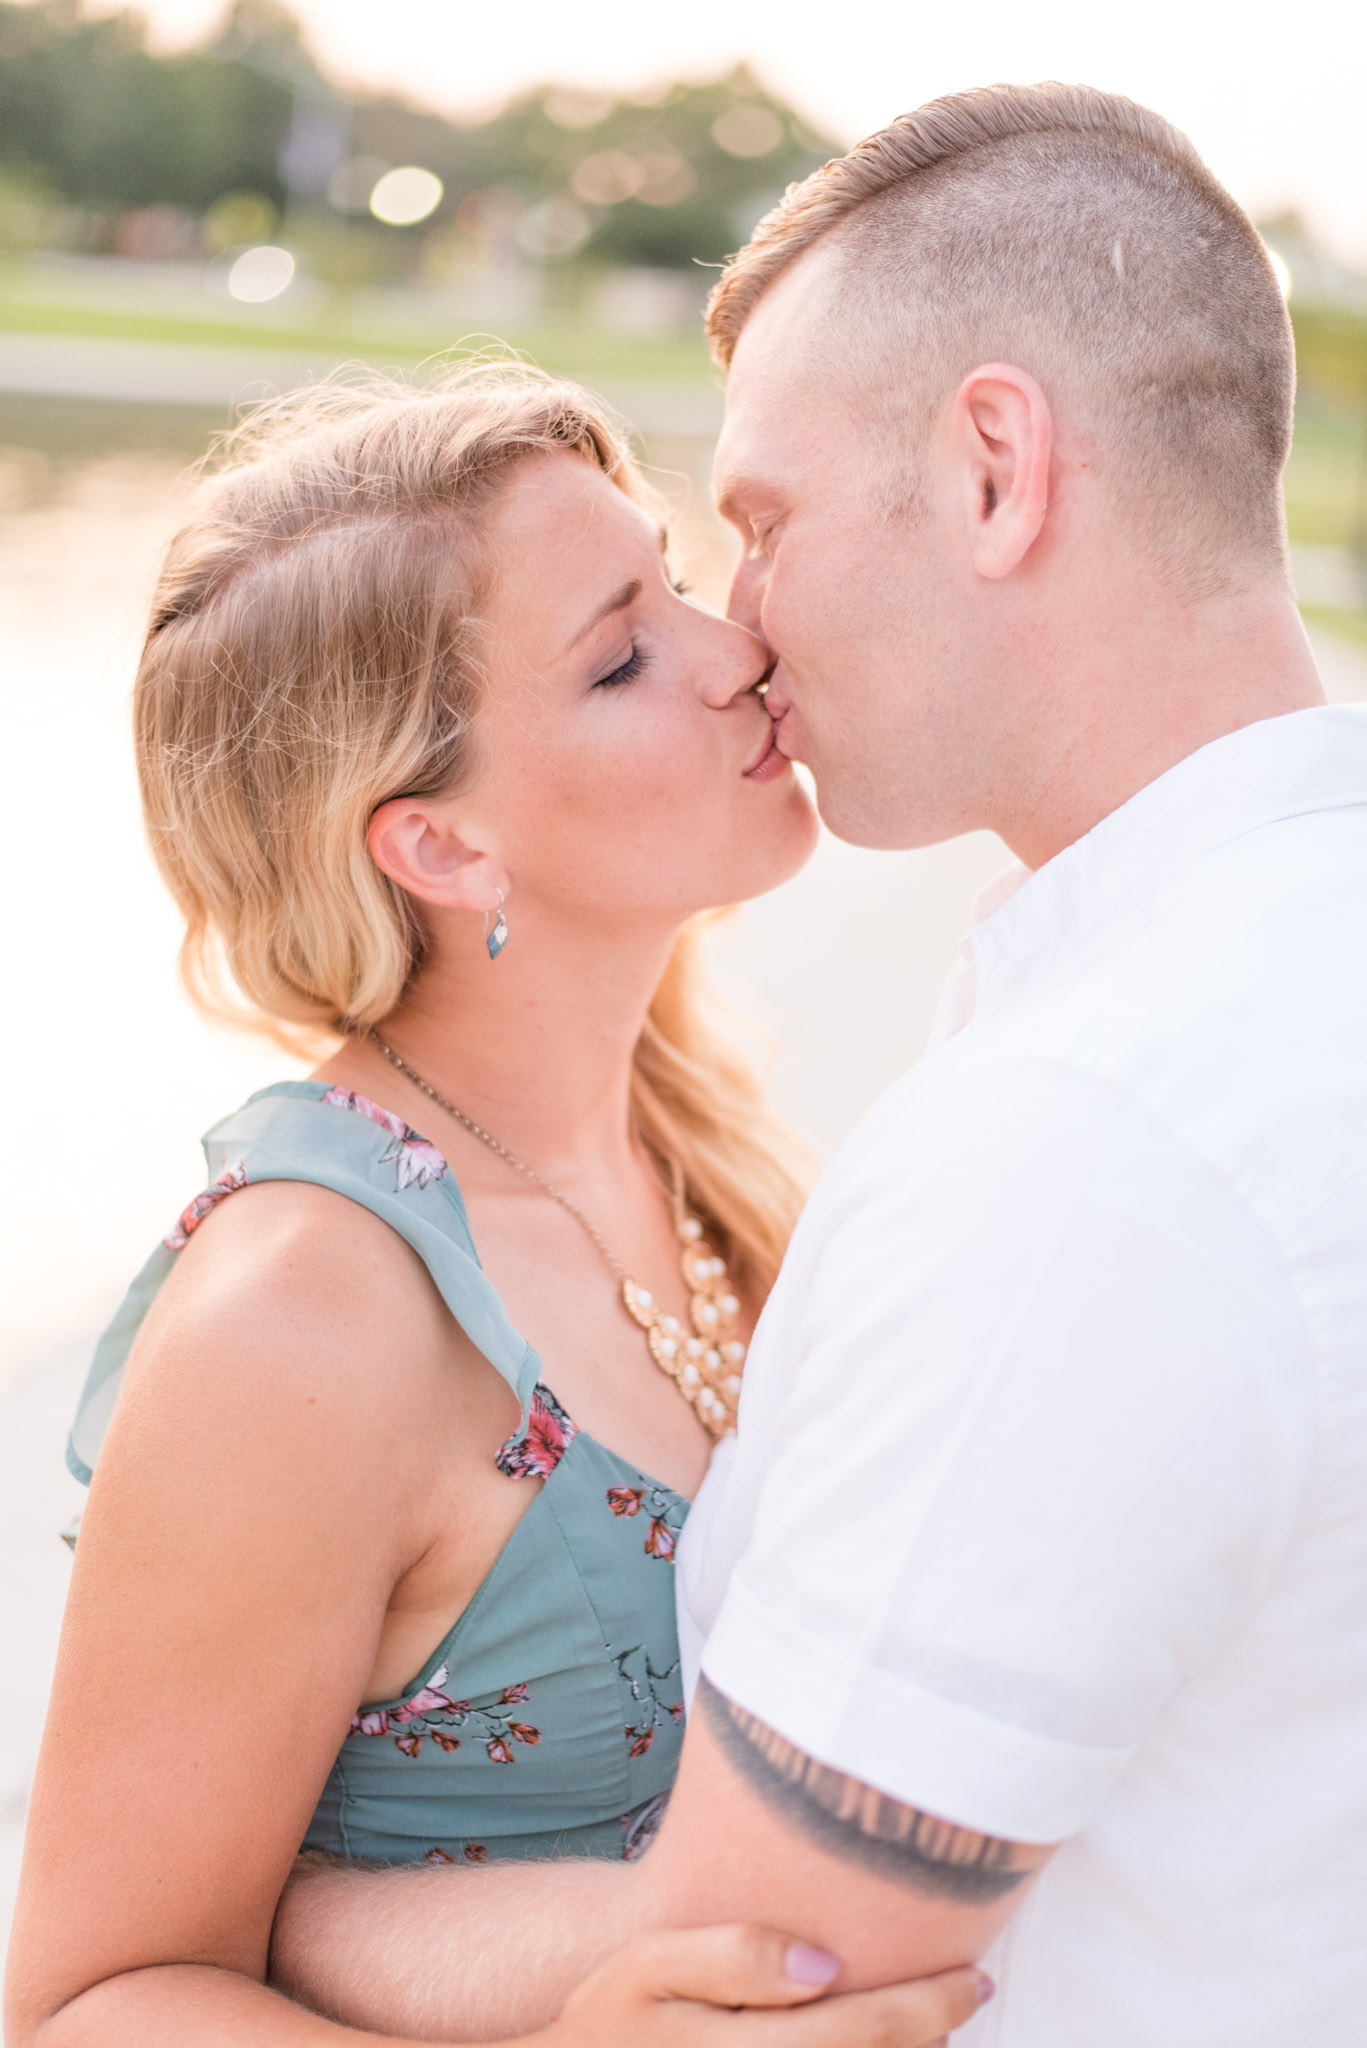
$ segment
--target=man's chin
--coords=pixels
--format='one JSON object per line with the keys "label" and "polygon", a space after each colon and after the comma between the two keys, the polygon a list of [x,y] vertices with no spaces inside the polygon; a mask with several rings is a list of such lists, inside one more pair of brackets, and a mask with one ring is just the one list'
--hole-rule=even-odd
{"label": "man's chin", "polygon": [[897,797],[870,790],[850,787],[828,771],[825,780],[805,766],[801,772],[809,776],[821,822],[832,835],[848,844],[872,850],[903,851],[925,848],[960,836],[967,828],[925,813],[920,815]]}

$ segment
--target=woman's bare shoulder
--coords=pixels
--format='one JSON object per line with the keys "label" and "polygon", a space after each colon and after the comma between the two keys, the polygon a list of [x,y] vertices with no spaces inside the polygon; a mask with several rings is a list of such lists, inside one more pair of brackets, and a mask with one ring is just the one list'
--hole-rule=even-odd
{"label": "woman's bare shoulder", "polygon": [[373,1302],[377,1285],[405,1312],[420,1313],[425,1303],[440,1300],[420,1259],[392,1227],[361,1204],[328,1187],[302,1181],[280,1180],[246,1184],[199,1222],[176,1261],[159,1298],[186,1309],[197,1303],[249,1313],[255,1307],[275,1312],[287,1302],[307,1302],[325,1314],[331,1302]]}
{"label": "woman's bare shoulder", "polygon": [[423,1461],[435,1403],[449,1405],[452,1377],[477,1357],[416,1254],[392,1229],[362,1206],[325,1187],[283,1181],[246,1186],[202,1219],[153,1302],[130,1356],[120,1406],[139,1411],[154,1438],[170,1433],[221,1441],[268,1433],[282,1449],[295,1441],[338,1468],[337,1476],[378,1483],[383,1473],[412,1480],[412,1461]]}

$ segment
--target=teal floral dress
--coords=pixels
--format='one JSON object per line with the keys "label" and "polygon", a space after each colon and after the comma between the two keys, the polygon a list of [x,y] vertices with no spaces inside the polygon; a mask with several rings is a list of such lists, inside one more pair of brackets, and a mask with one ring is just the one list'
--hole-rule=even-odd
{"label": "teal floral dress", "polygon": [[359,1705],[301,1846],[390,1863],[482,1861],[549,1856],[635,1857],[649,1843],[677,1768],[683,1714],[671,1560],[689,1503],[579,1429],[541,1378],[539,1360],[515,1330],[478,1260],[459,1188],[442,1154],[399,1118],[360,1094],[314,1082],[286,1082],[256,1094],[203,1140],[211,1178],[140,1272],[96,1352],[67,1449],[71,1470],[88,1484],[117,1395],[123,1364],[145,1313],[176,1257],[205,1216],[244,1185],[290,1179],[330,1187],[384,1218],[422,1258],[453,1315],[522,1403],[518,1428],[497,1454],[499,1469],[541,1485],[474,1598],[399,1697]]}

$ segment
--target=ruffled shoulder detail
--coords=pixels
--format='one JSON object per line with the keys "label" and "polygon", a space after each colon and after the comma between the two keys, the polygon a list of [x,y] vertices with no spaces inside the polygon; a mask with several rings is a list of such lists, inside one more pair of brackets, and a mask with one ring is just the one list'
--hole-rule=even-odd
{"label": "ruffled shoulder detail", "polygon": [[511,1477],[549,1478],[558,1466],[571,1442],[578,1433],[578,1427],[547,1386],[539,1382],[532,1394],[529,1413],[523,1426],[503,1444],[495,1458],[497,1469]]}
{"label": "ruffled shoulder detail", "polygon": [[446,1176],[450,1169],[441,1153],[394,1112],[388,1111],[363,1094],[337,1086],[329,1086],[321,1098],[323,1105],[356,1112],[389,1133],[392,1141],[378,1162],[382,1166],[394,1164],[396,1193],[410,1186],[423,1187]]}
{"label": "ruffled shoulder detail", "polygon": [[516,1393],[522,1409],[520,1434],[527,1434],[541,1362],[511,1322],[501,1299],[479,1263],[458,1183],[442,1153],[399,1117],[361,1094],[311,1081],[289,1081],[260,1091],[208,1132],[203,1142],[209,1178],[206,1187],[186,1206],[133,1283],[97,1348],[69,1440],[67,1462],[74,1474],[88,1484],[117,1397],[123,1366],[142,1321],[181,1248],[215,1207],[243,1187],[274,1179],[326,1186],[367,1208],[397,1231],[424,1262],[449,1309],[471,1340]]}

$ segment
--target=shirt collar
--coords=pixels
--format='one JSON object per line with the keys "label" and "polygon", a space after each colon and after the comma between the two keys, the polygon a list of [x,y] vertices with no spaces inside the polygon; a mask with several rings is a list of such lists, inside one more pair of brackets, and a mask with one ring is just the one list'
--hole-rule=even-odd
{"label": "shirt collar", "polygon": [[1048,974],[1071,951],[1204,855],[1263,825],[1320,810],[1367,804],[1367,705],[1311,708],[1254,723],[1208,743],[1158,777],[1036,872],[1018,863],[986,888],[978,902],[979,928],[964,944],[973,965],[974,1017],[982,1017]]}

